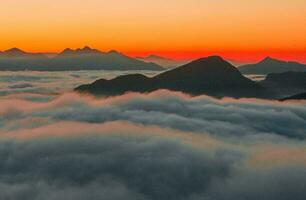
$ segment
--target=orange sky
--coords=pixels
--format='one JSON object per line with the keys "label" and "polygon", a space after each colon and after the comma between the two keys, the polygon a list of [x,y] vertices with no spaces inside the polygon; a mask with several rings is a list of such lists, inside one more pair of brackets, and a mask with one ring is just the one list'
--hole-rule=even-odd
{"label": "orange sky", "polygon": [[113,49],[132,55],[145,55],[154,53],[177,58],[198,57],[210,54],[219,54],[232,59],[249,60],[256,60],[266,55],[287,59],[298,60],[306,63],[306,0],[300,0],[85,0],[1,0],[0,15],[0,50],[16,47],[33,52],[57,52],[67,47],[76,48],[86,45],[105,51]]}

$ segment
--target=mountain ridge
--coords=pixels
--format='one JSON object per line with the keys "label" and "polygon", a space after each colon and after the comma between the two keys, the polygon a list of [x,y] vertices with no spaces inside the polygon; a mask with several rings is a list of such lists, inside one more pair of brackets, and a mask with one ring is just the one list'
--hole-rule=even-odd
{"label": "mountain ridge", "polygon": [[172,59],[157,55],[153,54],[150,55],[145,57],[136,57],[136,59],[146,62],[153,63],[157,64],[165,68],[172,68],[177,67],[181,65],[186,63],[186,61],[184,61],[176,60]]}
{"label": "mountain ridge", "polygon": [[125,55],[114,50],[107,52],[103,52],[86,46],[83,48],[79,48],[74,50],[69,48],[64,49],[63,51],[51,57],[48,56],[41,53],[28,53],[17,48],[13,48],[2,52],[0,52],[0,70],[13,71],[27,70],[46,71],[56,71],[79,70],[158,70],[163,70],[162,67],[154,63],[149,63],[135,59],[131,57]]}
{"label": "mountain ridge", "polygon": [[278,59],[272,58],[268,56],[262,60],[257,63],[253,64],[249,64],[241,66],[238,68],[241,73],[246,74],[262,74],[281,73],[291,71],[302,72],[306,72],[306,65],[293,61],[283,61]]}
{"label": "mountain ridge", "polygon": [[301,93],[291,96],[281,99],[281,101],[296,100],[306,100],[306,92],[302,93]]}
{"label": "mountain ridge", "polygon": [[276,97],[278,98],[282,98],[294,95],[300,93],[305,92],[306,90],[306,72],[284,72],[282,73],[274,73],[268,74],[266,78],[263,80],[259,82],[259,84],[268,89],[274,92]]}
{"label": "mountain ridge", "polygon": [[151,78],[137,74],[120,76],[110,80],[101,79],[96,81],[91,84],[82,85],[74,89],[77,91],[90,93],[96,95],[103,95],[110,96],[123,94],[126,92],[149,92],[160,89],[167,89],[175,91],[179,91],[195,95],[205,94],[218,97],[228,96],[237,97],[249,97],[254,96],[254,94],[264,93],[264,89],[254,82],[241,75],[241,73],[232,65],[218,56],[209,56],[211,57],[202,58],[168,71],[162,73]]}

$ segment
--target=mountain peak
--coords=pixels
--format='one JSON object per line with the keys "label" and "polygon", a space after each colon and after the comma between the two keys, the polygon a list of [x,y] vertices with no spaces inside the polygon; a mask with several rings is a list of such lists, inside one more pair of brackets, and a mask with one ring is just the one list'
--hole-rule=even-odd
{"label": "mountain peak", "polygon": [[123,55],[121,53],[115,50],[111,50],[106,53],[110,54],[117,55]]}
{"label": "mountain peak", "polygon": [[10,48],[12,49],[5,50],[3,53],[6,55],[14,56],[18,56],[26,54],[27,53],[17,48]]}
{"label": "mountain peak", "polygon": [[212,55],[214,56],[209,56],[203,59],[209,60],[220,61],[225,61],[222,57],[217,55]]}
{"label": "mountain peak", "polygon": [[263,59],[265,60],[274,60],[272,57],[268,56]]}
{"label": "mountain peak", "polygon": [[81,50],[86,50],[84,51],[90,50],[94,50],[88,46],[86,46]]}
{"label": "mountain peak", "polygon": [[88,46],[86,46],[81,49],[77,49],[76,51],[80,53],[100,53],[100,51],[96,49],[91,48]]}
{"label": "mountain peak", "polygon": [[269,56],[267,56],[267,57],[263,59],[260,63],[267,63],[276,62],[280,62],[282,61],[273,58]]}
{"label": "mountain peak", "polygon": [[218,63],[227,63],[227,61],[225,61],[222,57],[218,56],[210,56],[208,57],[204,57],[199,59],[192,62],[190,63],[215,63],[213,64]]}
{"label": "mountain peak", "polygon": [[219,56],[211,56],[207,57],[204,57],[193,61],[185,65],[181,66],[182,69],[189,71],[188,73],[203,73],[214,72],[218,71],[224,73],[228,71],[232,71],[232,70],[236,71],[236,68]]}
{"label": "mountain peak", "polygon": [[267,57],[262,60],[254,64],[250,64],[239,67],[239,71],[245,74],[264,74],[277,73],[281,73],[291,71],[305,72],[306,70],[306,65],[297,62],[280,60],[274,58],[268,57]]}
{"label": "mountain peak", "polygon": [[67,48],[63,50],[60,54],[61,55],[70,55],[85,54],[91,54],[102,53],[99,50],[90,48],[89,46],[84,46],[86,47],[75,49],[77,50],[70,49],[72,48]]}
{"label": "mountain peak", "polygon": [[74,52],[72,49],[68,48],[64,49],[60,54],[70,54]]}
{"label": "mountain peak", "polygon": [[211,56],[202,58],[199,59],[191,62],[182,66],[176,68],[176,69],[168,71],[157,76],[162,78],[167,77],[171,77],[179,80],[180,79],[188,77],[191,79],[196,79],[200,81],[201,80],[211,79],[211,77],[217,77],[220,79],[225,79],[229,77],[237,76],[241,76],[239,72],[236,68],[219,56]]}

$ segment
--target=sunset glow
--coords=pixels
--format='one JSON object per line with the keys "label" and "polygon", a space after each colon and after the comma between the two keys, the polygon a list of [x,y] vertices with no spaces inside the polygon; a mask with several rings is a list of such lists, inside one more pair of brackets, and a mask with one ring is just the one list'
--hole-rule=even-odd
{"label": "sunset glow", "polygon": [[58,52],[67,47],[76,48],[88,45],[103,51],[114,49],[132,56],[148,55],[152,53],[170,57],[183,59],[192,58],[213,54],[219,54],[228,58],[246,61],[254,61],[266,56],[272,56],[289,60],[297,60],[306,63],[306,1],[298,0],[253,0],[249,1],[241,0],[157,0],[153,1],[145,0],[114,0],[110,1],[102,0],[90,0],[86,1],[80,0],[29,0],[25,1],[15,0],[2,0],[0,10],[0,50],[16,47],[33,52]]}
{"label": "sunset glow", "polygon": [[205,200],[306,200],[306,7],[306,0],[0,0],[0,200]]}

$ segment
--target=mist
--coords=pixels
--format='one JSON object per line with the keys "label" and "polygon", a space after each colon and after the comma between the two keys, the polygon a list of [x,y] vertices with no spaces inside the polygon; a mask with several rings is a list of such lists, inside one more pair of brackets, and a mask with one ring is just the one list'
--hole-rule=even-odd
{"label": "mist", "polygon": [[25,93],[19,94],[17,98],[11,94],[0,99],[1,149],[0,177],[1,199],[119,199],[188,199],[192,200],[203,199],[306,199],[305,185],[306,181],[306,151],[305,147],[306,113],[305,101],[282,102],[252,99],[216,99],[206,96],[192,97],[182,93],[162,90],[146,94],[131,93],[116,97],[100,98],[68,92],[42,100],[42,96]]}

